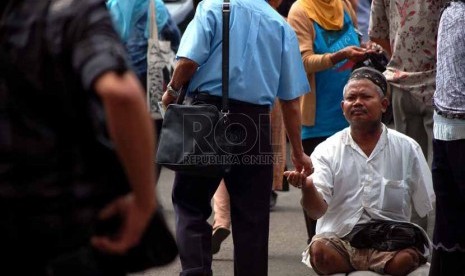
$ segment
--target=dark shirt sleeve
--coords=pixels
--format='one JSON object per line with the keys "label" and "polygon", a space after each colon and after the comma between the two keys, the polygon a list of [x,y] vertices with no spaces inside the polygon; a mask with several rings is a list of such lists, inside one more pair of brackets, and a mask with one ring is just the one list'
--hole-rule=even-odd
{"label": "dark shirt sleeve", "polygon": [[92,2],[95,4],[90,4],[85,8],[80,7],[80,11],[76,13],[72,23],[73,28],[71,31],[71,46],[72,64],[74,69],[81,79],[83,87],[87,90],[91,89],[95,81],[103,74],[109,71],[123,72],[128,70],[128,61],[124,47],[113,27],[111,19],[105,5],[104,1],[82,1],[85,2]]}

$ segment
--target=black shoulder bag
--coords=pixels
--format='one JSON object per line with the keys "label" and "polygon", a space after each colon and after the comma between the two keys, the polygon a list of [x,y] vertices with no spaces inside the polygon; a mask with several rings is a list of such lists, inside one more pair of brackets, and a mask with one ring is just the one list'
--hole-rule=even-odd
{"label": "black shoulder bag", "polygon": [[220,111],[215,105],[209,104],[182,105],[187,89],[184,85],[181,95],[178,98],[176,104],[169,105],[166,111],[163,122],[156,159],[157,163],[178,172],[202,175],[217,175],[222,173],[226,169],[226,165],[222,161],[222,156],[225,156],[228,146],[225,131],[228,124],[229,103],[228,99],[229,79],[229,25],[230,7],[229,0],[225,0],[223,4],[223,26],[222,75],[222,108]]}

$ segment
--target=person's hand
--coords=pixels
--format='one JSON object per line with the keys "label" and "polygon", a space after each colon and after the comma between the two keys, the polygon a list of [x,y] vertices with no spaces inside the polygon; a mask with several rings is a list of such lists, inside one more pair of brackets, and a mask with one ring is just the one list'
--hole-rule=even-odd
{"label": "person's hand", "polygon": [[303,173],[302,173],[295,171],[286,171],[285,170],[284,175],[287,179],[288,183],[295,187],[300,189],[301,188],[305,185],[307,178],[307,176]]}
{"label": "person's hand", "polygon": [[91,242],[94,247],[106,253],[122,255],[138,243],[148,224],[155,211],[155,205],[145,206],[141,206],[139,202],[135,199],[133,195],[129,194],[118,198],[106,206],[99,214],[99,219],[104,220],[117,216],[121,217],[121,224],[117,232],[111,236],[94,236],[91,238]]}
{"label": "person's hand", "polygon": [[368,41],[366,45],[366,49],[369,50],[370,50],[378,54],[380,54],[384,52],[384,49],[378,44],[372,41]]}
{"label": "person's hand", "polygon": [[343,53],[345,58],[353,62],[353,63],[357,63],[366,59],[367,59],[367,55],[371,52],[373,52],[373,50],[365,48],[363,48],[355,46],[348,46],[341,50]]}
{"label": "person's hand", "polygon": [[291,155],[291,159],[294,165],[296,173],[297,172],[302,173],[306,176],[308,176],[313,173],[313,166],[311,160],[309,156],[302,152],[301,154],[297,155],[296,156],[293,152]]}
{"label": "person's hand", "polygon": [[171,104],[175,102],[177,98],[173,96],[167,92],[164,92],[163,96],[162,97],[162,102],[165,108],[167,108],[169,104]]}

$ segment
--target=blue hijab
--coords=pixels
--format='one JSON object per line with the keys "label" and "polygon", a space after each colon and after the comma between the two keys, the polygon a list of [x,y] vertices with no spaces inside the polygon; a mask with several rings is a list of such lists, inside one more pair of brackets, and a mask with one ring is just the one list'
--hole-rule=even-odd
{"label": "blue hijab", "polygon": [[[115,28],[120,35],[124,43],[129,39],[129,34],[134,27],[137,21],[143,16],[147,16],[149,13],[149,0],[107,0],[107,6],[111,14]],[[162,0],[151,0],[154,1],[157,15],[157,21],[158,31],[162,30],[168,21],[169,15],[167,10]],[[144,37],[149,38],[149,30],[148,26],[150,21],[148,19]]]}

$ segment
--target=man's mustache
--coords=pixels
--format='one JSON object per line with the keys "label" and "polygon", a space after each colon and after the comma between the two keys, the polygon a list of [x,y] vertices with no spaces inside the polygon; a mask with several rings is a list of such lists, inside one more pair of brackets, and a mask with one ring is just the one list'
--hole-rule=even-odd
{"label": "man's mustache", "polygon": [[356,113],[367,113],[367,110],[365,108],[359,107],[358,108],[354,108],[351,110],[351,114]]}

